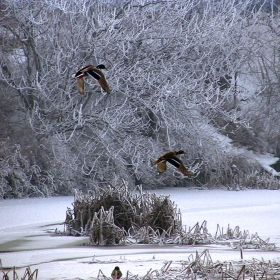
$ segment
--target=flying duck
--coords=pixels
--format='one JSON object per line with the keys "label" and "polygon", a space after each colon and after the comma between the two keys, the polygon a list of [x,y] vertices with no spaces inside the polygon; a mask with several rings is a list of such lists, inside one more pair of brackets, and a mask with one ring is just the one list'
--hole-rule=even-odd
{"label": "flying duck", "polygon": [[108,69],[102,64],[96,66],[90,65],[85,66],[77,71],[76,73],[72,75],[73,78],[77,78],[77,88],[81,95],[82,93],[82,96],[85,92],[85,88],[84,77],[88,76],[89,75],[98,81],[98,82],[101,87],[105,92],[110,93],[110,89],[104,76],[104,75],[100,69]]}
{"label": "flying duck", "polygon": [[185,151],[181,150],[177,151],[171,151],[167,152],[162,155],[157,159],[154,162],[153,160],[153,165],[157,165],[157,171],[160,173],[162,173],[166,171],[167,170],[167,166],[166,162],[168,162],[178,169],[180,172],[186,176],[191,177],[193,177],[195,174],[190,171],[184,166],[182,162],[177,156],[177,155],[182,154],[187,154]]}

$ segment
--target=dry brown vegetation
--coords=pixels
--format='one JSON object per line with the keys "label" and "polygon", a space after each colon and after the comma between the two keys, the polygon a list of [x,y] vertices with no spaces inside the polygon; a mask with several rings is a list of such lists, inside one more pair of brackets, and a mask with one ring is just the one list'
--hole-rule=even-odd
{"label": "dry brown vegetation", "polygon": [[[280,264],[276,262],[266,261],[255,259],[251,261],[229,262],[213,262],[210,254],[208,250],[204,250],[203,252],[190,255],[187,259],[181,262],[181,266],[180,268],[172,266],[173,262],[171,261],[166,262],[164,266],[159,270],[150,269],[145,276],[141,277],[134,275],[128,271],[125,279],[136,280],[160,280],[167,279],[198,280],[202,279],[207,280],[221,279],[226,280],[245,280],[253,279],[251,280],[272,279],[279,279],[280,275]],[[103,280],[111,278],[107,278],[100,269],[97,279]]]}
{"label": "dry brown vegetation", "polygon": [[90,236],[90,243],[95,245],[127,243],[131,242],[144,243],[158,243],[157,239],[160,238],[165,240],[167,236],[172,236],[182,232],[182,227],[181,216],[177,209],[177,205],[172,202],[168,196],[158,196],[147,192],[143,192],[141,187],[137,187],[139,191],[129,191],[125,182],[114,188],[98,189],[91,191],[89,195],[77,194],[73,206],[73,210],[67,209],[66,224],[68,233],[73,234],[85,234]]}
{"label": "dry brown vegetation", "polygon": [[38,269],[35,269],[33,272],[30,267],[28,267],[26,268],[23,276],[21,277],[18,276],[17,269],[16,267],[10,268],[3,268],[0,260],[0,270],[2,271],[3,275],[2,279],[5,280],[11,280],[9,279],[17,280],[21,279],[22,280],[37,280],[38,274]]}
{"label": "dry brown vegetation", "polygon": [[[123,279],[136,280],[160,280],[167,279],[198,280],[202,279],[207,280],[221,279],[230,280],[247,280],[251,279],[255,280],[268,279],[279,279],[280,275],[280,266],[279,262],[254,259],[250,261],[243,261],[243,260],[234,262],[228,261],[227,262],[213,261],[208,249],[206,249],[200,253],[196,252],[180,262],[182,267],[174,266],[173,261],[167,261],[161,269],[157,270],[150,269],[144,276],[135,275],[128,270],[126,275],[123,275]],[[39,272],[38,269],[32,271],[28,266],[25,271],[23,277],[19,278],[17,268],[0,268],[3,274],[3,280],[13,279],[14,280],[18,279],[27,280],[36,280]],[[96,279],[102,280],[112,279],[107,276],[100,270]]]}

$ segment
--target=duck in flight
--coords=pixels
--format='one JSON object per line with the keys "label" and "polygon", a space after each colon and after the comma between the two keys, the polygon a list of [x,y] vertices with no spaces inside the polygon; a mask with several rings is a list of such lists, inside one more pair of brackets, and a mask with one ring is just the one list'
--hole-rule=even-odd
{"label": "duck in flight", "polygon": [[89,65],[85,66],[80,69],[74,74],[73,73],[72,77],[77,79],[77,88],[79,92],[79,93],[83,95],[85,92],[85,88],[84,77],[89,76],[93,77],[99,84],[104,91],[108,93],[110,93],[110,89],[108,85],[104,75],[101,70],[102,69],[108,69],[102,64],[96,66],[92,65]]}
{"label": "duck in flight", "polygon": [[157,159],[154,162],[153,160],[153,165],[157,165],[157,171],[160,173],[162,173],[166,171],[167,170],[167,166],[166,162],[168,162],[178,169],[182,174],[189,177],[193,177],[195,174],[190,171],[185,167],[183,163],[177,156],[178,155],[183,154],[187,154],[185,151],[181,150],[177,151],[171,151],[167,152],[162,155]]}

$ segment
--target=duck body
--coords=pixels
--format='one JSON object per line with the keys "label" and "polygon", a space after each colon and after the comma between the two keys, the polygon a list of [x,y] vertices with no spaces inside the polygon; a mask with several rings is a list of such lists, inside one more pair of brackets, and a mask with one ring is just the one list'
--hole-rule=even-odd
{"label": "duck body", "polygon": [[88,65],[81,68],[74,74],[73,73],[72,77],[77,79],[77,88],[81,95],[82,93],[82,96],[85,92],[85,88],[84,77],[89,76],[93,77],[99,84],[104,91],[108,93],[110,93],[110,89],[108,85],[104,75],[100,69],[106,69],[106,67],[102,64],[96,66],[92,65]]}
{"label": "duck body", "polygon": [[162,155],[157,159],[154,161],[153,162],[154,165],[157,165],[157,171],[160,173],[162,173],[166,171],[167,170],[167,166],[166,162],[168,162],[175,167],[184,175],[189,177],[193,177],[195,174],[190,171],[185,167],[183,163],[177,156],[177,155],[182,154],[188,154],[182,150],[179,151],[171,151],[167,152]]}

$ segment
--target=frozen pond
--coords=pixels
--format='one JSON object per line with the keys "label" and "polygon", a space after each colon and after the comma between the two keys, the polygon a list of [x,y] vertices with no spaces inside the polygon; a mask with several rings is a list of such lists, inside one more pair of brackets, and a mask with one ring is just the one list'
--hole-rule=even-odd
{"label": "frozen pond", "polygon": [[[39,268],[39,279],[74,279],[78,277],[86,279],[94,279],[98,275],[99,268],[108,276],[117,262],[125,274],[128,270],[134,274],[144,275],[151,268],[161,268],[166,261],[180,261],[185,259],[191,254],[208,248],[213,260],[240,260],[240,253],[226,246],[209,245],[205,246],[167,245],[169,246],[151,245],[117,246],[111,247],[87,247],[87,237],[67,237],[52,234],[55,229],[63,230],[63,224],[67,207],[71,207],[74,197],[55,197],[53,198],[39,198],[16,200],[0,200],[0,256],[3,266],[8,267],[13,266],[22,267],[31,266],[32,269]],[[164,190],[152,191],[158,194],[169,195],[181,210],[184,224],[188,227],[194,226],[197,222],[201,223],[206,219],[209,232],[214,235],[218,224],[222,227],[227,228],[229,223],[232,229],[238,225],[241,230],[248,230],[252,234],[257,232],[262,239],[270,238],[270,242],[276,243],[277,247],[280,248],[280,190],[255,190],[237,191],[215,190],[202,190],[179,188],[173,188]],[[269,259],[280,258],[280,252],[263,252],[251,250],[244,251],[244,259],[260,258]]]}

